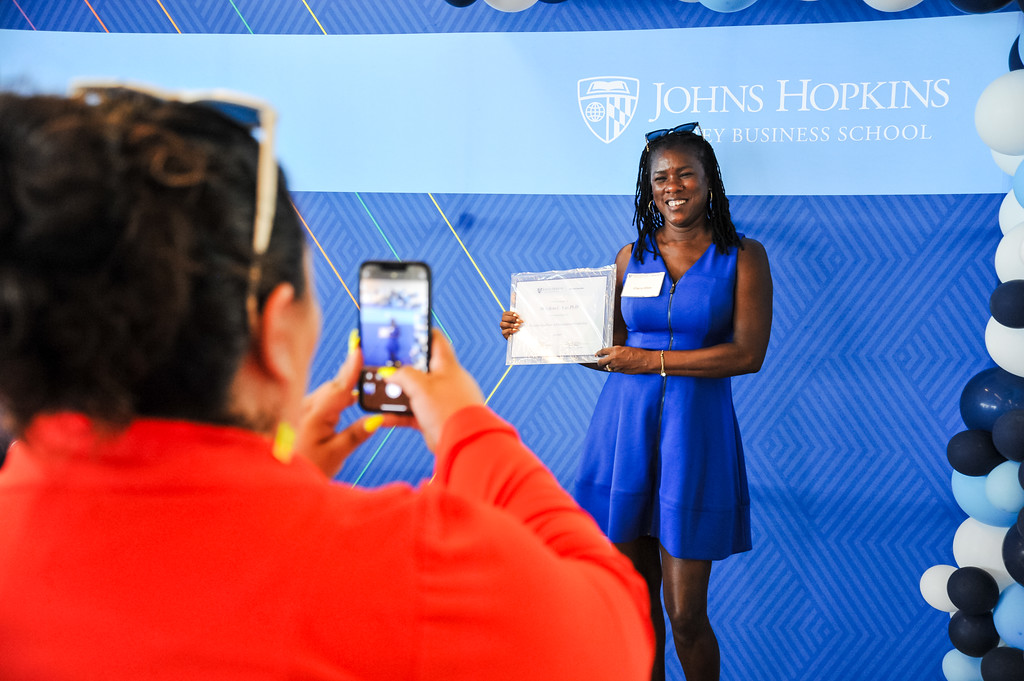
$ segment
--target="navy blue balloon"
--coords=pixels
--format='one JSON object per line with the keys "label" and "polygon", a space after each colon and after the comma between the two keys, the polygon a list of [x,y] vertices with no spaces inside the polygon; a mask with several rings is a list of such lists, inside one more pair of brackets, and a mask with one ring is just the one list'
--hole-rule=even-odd
{"label": "navy blue balloon", "polygon": [[1024,68],[1024,61],[1022,61],[1019,50],[1019,45],[1020,37],[1018,37],[1014,42],[1011,48],[1008,59],[1009,71],[1019,70]]}
{"label": "navy blue balloon", "polygon": [[986,653],[982,659],[980,669],[983,681],[1019,681],[1024,678],[1024,651],[1015,647],[1001,646]]}
{"label": "navy blue balloon", "polygon": [[991,12],[1002,8],[1008,5],[1013,0],[950,0],[951,4],[960,11],[967,13],[978,14]]}
{"label": "navy blue balloon", "polygon": [[466,7],[474,3],[476,0],[444,0],[449,4],[453,6],[463,8],[461,7]]}
{"label": "navy blue balloon", "polygon": [[994,577],[983,568],[969,566],[958,569],[951,574],[947,582],[947,594],[952,602],[960,611],[970,615],[982,614],[992,611],[998,602],[1000,591],[999,587]]}
{"label": "navy blue balloon", "polygon": [[992,435],[988,430],[966,430],[954,435],[947,444],[947,457],[953,469],[967,476],[984,476],[1006,460],[997,450],[993,442]]}
{"label": "navy blue balloon", "polygon": [[1002,283],[994,290],[990,297],[990,310],[993,318],[1002,325],[1013,328],[1024,328],[1024,279],[1017,279]]}
{"label": "navy blue balloon", "polygon": [[969,429],[977,429],[991,431],[996,420],[1004,413],[1016,409],[1024,409],[1024,377],[1016,376],[999,367],[994,367],[982,371],[969,380],[962,392],[960,400],[960,410],[963,421]]}
{"label": "navy blue balloon", "polygon": [[1017,525],[1013,525],[1007,531],[1002,546],[1002,556],[1004,565],[1011,578],[1020,584],[1024,585],[1024,538],[1018,529]]}
{"label": "navy blue balloon", "polygon": [[993,445],[1000,455],[1009,460],[1018,461],[1024,461],[1024,409],[1016,409],[1004,413],[996,420],[993,426],[992,437]]}
{"label": "navy blue balloon", "polygon": [[970,615],[958,610],[950,620],[948,627],[949,638],[954,647],[966,655],[973,657],[981,657],[998,645],[1000,638],[993,621],[992,613]]}

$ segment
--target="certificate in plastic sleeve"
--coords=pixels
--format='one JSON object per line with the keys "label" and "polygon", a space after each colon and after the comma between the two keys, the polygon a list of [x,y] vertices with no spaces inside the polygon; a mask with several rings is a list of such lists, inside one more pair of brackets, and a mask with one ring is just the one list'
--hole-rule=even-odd
{"label": "certificate in plastic sleeve", "polygon": [[602,267],[533,273],[525,272],[512,275],[510,309],[518,314],[522,320],[521,328],[510,337],[507,347],[506,365],[596,362],[595,354],[599,349],[612,346],[615,265]]}

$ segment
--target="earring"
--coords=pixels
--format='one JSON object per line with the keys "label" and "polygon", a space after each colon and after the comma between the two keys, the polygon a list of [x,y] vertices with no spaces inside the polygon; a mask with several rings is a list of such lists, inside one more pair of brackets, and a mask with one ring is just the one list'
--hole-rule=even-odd
{"label": "earring", "polygon": [[651,214],[652,212],[652,214],[657,212],[656,207],[653,201],[654,200],[650,200],[648,205],[648,209]]}
{"label": "earring", "polygon": [[713,191],[709,188],[709,195],[707,207],[707,213],[710,218],[713,213]]}
{"label": "earring", "polygon": [[283,463],[289,463],[293,455],[294,445],[296,438],[296,432],[290,424],[282,421],[278,425],[273,444],[272,452],[274,457]]}

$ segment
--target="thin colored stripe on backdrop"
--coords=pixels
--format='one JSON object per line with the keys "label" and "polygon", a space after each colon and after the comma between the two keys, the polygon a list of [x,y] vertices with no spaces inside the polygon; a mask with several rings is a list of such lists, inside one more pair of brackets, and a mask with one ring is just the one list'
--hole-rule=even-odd
{"label": "thin colored stripe on backdrop", "polygon": [[[428,193],[428,195],[461,247],[489,291],[496,301],[503,312],[505,308],[470,253],[468,249],[456,231],[432,193]],[[497,391],[506,377],[509,373],[513,365],[509,365],[503,374],[485,400],[485,404],[488,404],[490,400]]]}
{"label": "thin colored stripe on backdrop", "polygon": [[105,32],[109,34],[110,32],[89,1],[90,0],[83,0],[90,10]]}
{"label": "thin colored stripe on backdrop", "polygon": [[[322,24],[306,0],[302,0],[303,4],[323,34],[328,35]],[[250,34],[254,34],[252,29],[233,0],[228,0],[234,10]]]}
{"label": "thin colored stripe on backdrop", "polygon": [[325,251],[314,233],[307,223],[298,209],[292,201],[291,203],[292,207],[298,217],[306,230],[323,256],[354,304],[359,310],[359,304],[355,297]]}
{"label": "thin colored stripe on backdrop", "polygon": [[323,26],[306,1],[307,0],[302,0],[304,5],[324,35],[327,35],[327,33]]}
{"label": "thin colored stripe on backdrop", "polygon": [[33,31],[37,30],[35,26],[20,5],[17,0],[12,0],[15,6],[26,21],[32,29]]}
{"label": "thin colored stripe on backdrop", "polygon": [[179,35],[182,33],[180,29],[164,5],[161,0],[156,0],[157,3],[163,11],[172,25]]}
{"label": "thin colored stripe on backdrop", "polygon": [[234,10],[250,34],[253,34],[253,31],[233,0],[228,0]]}

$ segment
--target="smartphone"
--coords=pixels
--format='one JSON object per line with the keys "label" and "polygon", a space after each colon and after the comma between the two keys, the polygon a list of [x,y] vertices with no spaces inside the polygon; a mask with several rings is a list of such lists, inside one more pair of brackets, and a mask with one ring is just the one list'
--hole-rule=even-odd
{"label": "smartphone", "polygon": [[422,262],[368,261],[361,264],[359,279],[359,330],[364,364],[359,382],[359,399],[361,407],[368,411],[410,413],[410,404],[399,386],[385,383],[384,376],[400,367],[408,365],[427,372],[430,358],[431,312],[431,274],[428,265]]}

